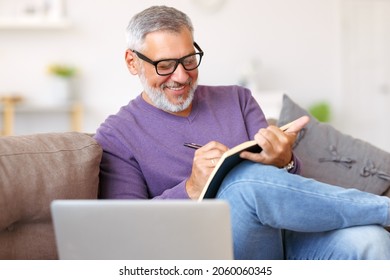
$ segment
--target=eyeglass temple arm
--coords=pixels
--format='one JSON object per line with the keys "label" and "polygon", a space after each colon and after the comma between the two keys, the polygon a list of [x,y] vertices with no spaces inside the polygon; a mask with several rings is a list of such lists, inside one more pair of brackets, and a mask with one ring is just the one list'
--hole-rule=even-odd
{"label": "eyeglass temple arm", "polygon": [[199,52],[204,53],[203,51],[196,42],[193,42],[194,47],[199,51]]}

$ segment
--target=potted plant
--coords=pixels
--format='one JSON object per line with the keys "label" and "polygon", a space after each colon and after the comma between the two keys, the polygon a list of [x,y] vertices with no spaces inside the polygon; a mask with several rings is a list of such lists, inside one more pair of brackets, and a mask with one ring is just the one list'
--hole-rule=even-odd
{"label": "potted plant", "polygon": [[50,64],[48,67],[48,72],[50,76],[50,80],[51,102],[60,105],[68,103],[72,100],[73,90],[73,79],[77,72],[75,67],[69,65],[61,64]]}

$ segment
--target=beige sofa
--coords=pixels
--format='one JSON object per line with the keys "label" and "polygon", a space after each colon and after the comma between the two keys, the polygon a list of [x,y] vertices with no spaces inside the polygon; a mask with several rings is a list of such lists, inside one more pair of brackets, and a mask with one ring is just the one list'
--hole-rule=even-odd
{"label": "beige sofa", "polygon": [[88,135],[81,133],[70,132],[68,133],[51,133],[22,136],[12,136],[0,137],[0,259],[58,259],[50,212],[50,202],[55,199],[97,199],[99,166],[102,153],[100,146]]}
{"label": "beige sofa", "polygon": [[[48,133],[25,136],[14,136],[0,137],[0,259],[57,259],[57,255],[53,230],[50,213],[50,202],[55,199],[97,199],[99,166],[102,153],[100,146],[88,135],[80,133]],[[347,187],[352,187],[380,195],[390,196],[390,154],[367,143],[343,134],[329,125],[320,123],[313,118],[298,137],[294,147],[294,151],[303,163],[302,175],[322,181]],[[285,95],[283,105],[277,125],[282,125],[308,113]]]}

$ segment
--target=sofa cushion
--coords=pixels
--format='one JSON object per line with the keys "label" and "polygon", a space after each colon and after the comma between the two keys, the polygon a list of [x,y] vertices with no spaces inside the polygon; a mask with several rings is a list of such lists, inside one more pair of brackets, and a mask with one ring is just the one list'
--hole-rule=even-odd
{"label": "sofa cushion", "polygon": [[[93,138],[83,133],[71,132],[64,133],[48,133],[23,136],[14,136],[0,137],[0,258],[12,259],[17,258],[56,258],[56,252],[50,214],[50,202],[55,199],[90,199],[97,198],[99,167],[102,152],[100,147]],[[42,232],[43,227],[49,229]]]}
{"label": "sofa cushion", "polygon": [[319,122],[305,110],[299,106],[290,98],[286,94],[283,97],[283,103],[278,125],[283,125],[303,115],[308,115],[310,118],[310,122],[298,135],[294,148],[294,152],[302,161],[302,170],[301,175],[327,183],[341,186],[349,188],[355,188],[380,195],[388,195],[388,191],[390,184],[390,153],[384,151],[366,142],[342,133],[328,124]]}

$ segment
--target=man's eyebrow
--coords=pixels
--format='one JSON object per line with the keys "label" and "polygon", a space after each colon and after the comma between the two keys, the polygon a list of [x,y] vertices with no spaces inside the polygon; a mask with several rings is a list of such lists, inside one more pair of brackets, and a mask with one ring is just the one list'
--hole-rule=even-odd
{"label": "man's eyebrow", "polygon": [[196,53],[196,50],[194,50],[185,55],[178,58],[169,57],[165,58],[160,58],[153,61],[169,60],[175,60],[180,59],[189,55],[192,55]]}

